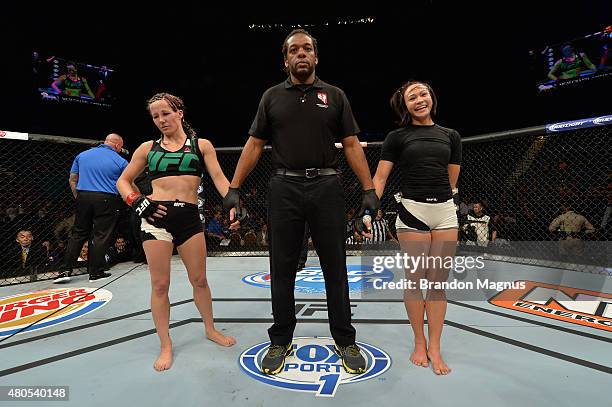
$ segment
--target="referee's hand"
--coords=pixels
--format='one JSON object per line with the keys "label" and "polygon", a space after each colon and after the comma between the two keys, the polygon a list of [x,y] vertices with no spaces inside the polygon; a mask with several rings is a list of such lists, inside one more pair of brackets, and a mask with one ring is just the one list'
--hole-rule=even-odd
{"label": "referee's hand", "polygon": [[356,218],[362,218],[366,213],[367,210],[371,214],[376,214],[381,205],[379,198],[376,194],[375,189],[372,188],[363,192],[362,199],[362,203],[359,211],[356,215]]}
{"label": "referee's hand", "polygon": [[228,192],[223,199],[223,206],[224,210],[229,211],[231,224],[230,229],[234,230],[240,228],[240,222],[244,221],[248,215],[246,209],[241,206],[240,199],[240,195],[239,188],[235,188],[229,187]]}
{"label": "referee's hand", "polygon": [[230,221],[234,220],[236,214],[236,210],[240,207],[240,195],[239,188],[235,188],[229,187],[227,194],[223,198],[222,206],[225,211],[230,211]]}

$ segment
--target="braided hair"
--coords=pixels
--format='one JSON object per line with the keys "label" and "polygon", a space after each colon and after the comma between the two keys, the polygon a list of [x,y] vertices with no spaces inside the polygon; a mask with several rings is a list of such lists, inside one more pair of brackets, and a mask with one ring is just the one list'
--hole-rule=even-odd
{"label": "braided hair", "polygon": [[413,121],[405,102],[404,95],[407,88],[413,85],[418,84],[425,86],[432,98],[432,104],[431,113],[433,117],[436,113],[437,109],[437,98],[432,88],[428,83],[420,81],[411,80],[405,83],[395,91],[390,100],[391,107],[399,118],[399,119],[396,123],[400,126],[407,126]]}
{"label": "braided hair", "polygon": [[[152,96],[147,102],[147,109],[150,113],[150,105],[155,102],[163,100],[167,102],[171,109],[175,112],[179,110],[185,111],[184,103],[182,99],[169,93],[162,92],[164,93],[158,93]],[[196,138],[197,136],[195,131],[193,128],[183,117],[182,122],[182,126],[188,138]],[[163,133],[162,136],[163,139]]]}

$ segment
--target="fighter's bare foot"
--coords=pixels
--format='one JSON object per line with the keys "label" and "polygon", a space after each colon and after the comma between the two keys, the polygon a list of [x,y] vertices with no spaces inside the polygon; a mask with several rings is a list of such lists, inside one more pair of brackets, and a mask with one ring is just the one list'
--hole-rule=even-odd
{"label": "fighter's bare foot", "polygon": [[427,355],[432,363],[432,368],[435,374],[440,375],[445,375],[450,374],[451,370],[443,360],[439,349],[433,349],[430,347],[427,351]]}
{"label": "fighter's bare foot", "polygon": [[428,367],[428,361],[426,343],[415,343],[414,350],[410,358],[411,362],[417,366]]}
{"label": "fighter's bare foot", "polygon": [[172,348],[172,344],[162,347],[158,358],[154,364],[154,369],[157,371],[162,371],[170,369],[173,361]]}
{"label": "fighter's bare foot", "polygon": [[234,337],[228,336],[223,335],[222,333],[216,330],[211,330],[213,331],[207,331],[206,333],[206,337],[210,340],[222,346],[229,347],[233,346],[236,342],[236,340]]}

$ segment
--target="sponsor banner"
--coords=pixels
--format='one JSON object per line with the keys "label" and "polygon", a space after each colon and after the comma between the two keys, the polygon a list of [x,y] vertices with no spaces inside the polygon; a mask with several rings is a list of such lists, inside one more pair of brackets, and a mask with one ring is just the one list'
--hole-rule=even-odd
{"label": "sponsor banner", "polygon": [[600,116],[602,117],[584,119],[553,124],[547,125],[546,128],[546,132],[549,133],[559,132],[599,126],[603,126],[612,124],[612,115]]}
{"label": "sponsor banner", "polygon": [[8,297],[0,298],[0,337],[11,335],[37,321],[41,321],[19,333],[29,332],[67,322],[92,312],[107,304],[112,298],[112,293],[106,289],[84,288],[62,288],[19,294]]}
{"label": "sponsor banner", "polygon": [[[373,289],[374,282],[379,283],[379,282],[392,281],[394,277],[392,272],[386,269],[378,270],[374,271],[372,265],[347,265],[347,271],[349,287],[350,292],[367,291]],[[323,273],[319,266],[311,266],[297,272],[295,287],[295,292],[308,293],[325,293],[325,283]],[[259,273],[249,274],[242,279],[245,283],[256,286],[270,288],[270,272],[257,272]]]}
{"label": "sponsor banner", "polygon": [[543,317],[603,330],[612,331],[612,294],[592,291],[557,285],[531,281],[524,281],[524,288],[504,290],[490,299],[490,303],[500,307]]}
{"label": "sponsor banner", "polygon": [[346,373],[339,357],[334,350],[334,342],[332,338],[324,337],[300,337],[293,339],[292,345],[293,349],[291,353],[287,358],[283,371],[276,375],[266,375],[261,372],[261,362],[268,349],[270,342],[266,342],[255,345],[244,351],[239,358],[239,363],[243,371],[252,378],[266,384],[280,389],[292,391],[309,392],[318,396],[333,397],[340,385],[356,383],[379,376],[388,370],[391,365],[391,358],[385,351],[367,343],[357,342],[366,361],[366,372],[356,375]]}
{"label": "sponsor banner", "polygon": [[13,139],[24,140],[28,140],[28,133],[13,132],[0,130],[0,139]]}

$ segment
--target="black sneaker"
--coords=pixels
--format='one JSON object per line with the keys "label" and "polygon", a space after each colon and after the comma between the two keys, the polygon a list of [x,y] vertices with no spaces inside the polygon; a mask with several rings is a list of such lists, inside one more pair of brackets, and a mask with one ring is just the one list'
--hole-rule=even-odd
{"label": "black sneaker", "polygon": [[366,369],[366,362],[360,351],[359,347],[355,344],[349,345],[345,347],[342,347],[335,344],[335,350],[337,355],[341,358],[343,367],[347,373],[352,374],[357,374],[364,373]]}
{"label": "black sneaker", "polygon": [[65,283],[70,281],[71,280],[70,276],[70,272],[66,271],[64,272],[60,272],[56,278],[54,279],[53,283],[57,284],[60,283]]}
{"label": "black sneaker", "polygon": [[103,272],[103,273],[98,274],[94,275],[91,275],[89,279],[89,282],[94,282],[104,280],[110,278],[112,274]]}
{"label": "black sneaker", "polygon": [[275,375],[281,372],[285,364],[285,359],[292,351],[292,345],[290,342],[287,346],[279,345],[271,345],[263,359],[261,368],[263,373],[270,375]]}

